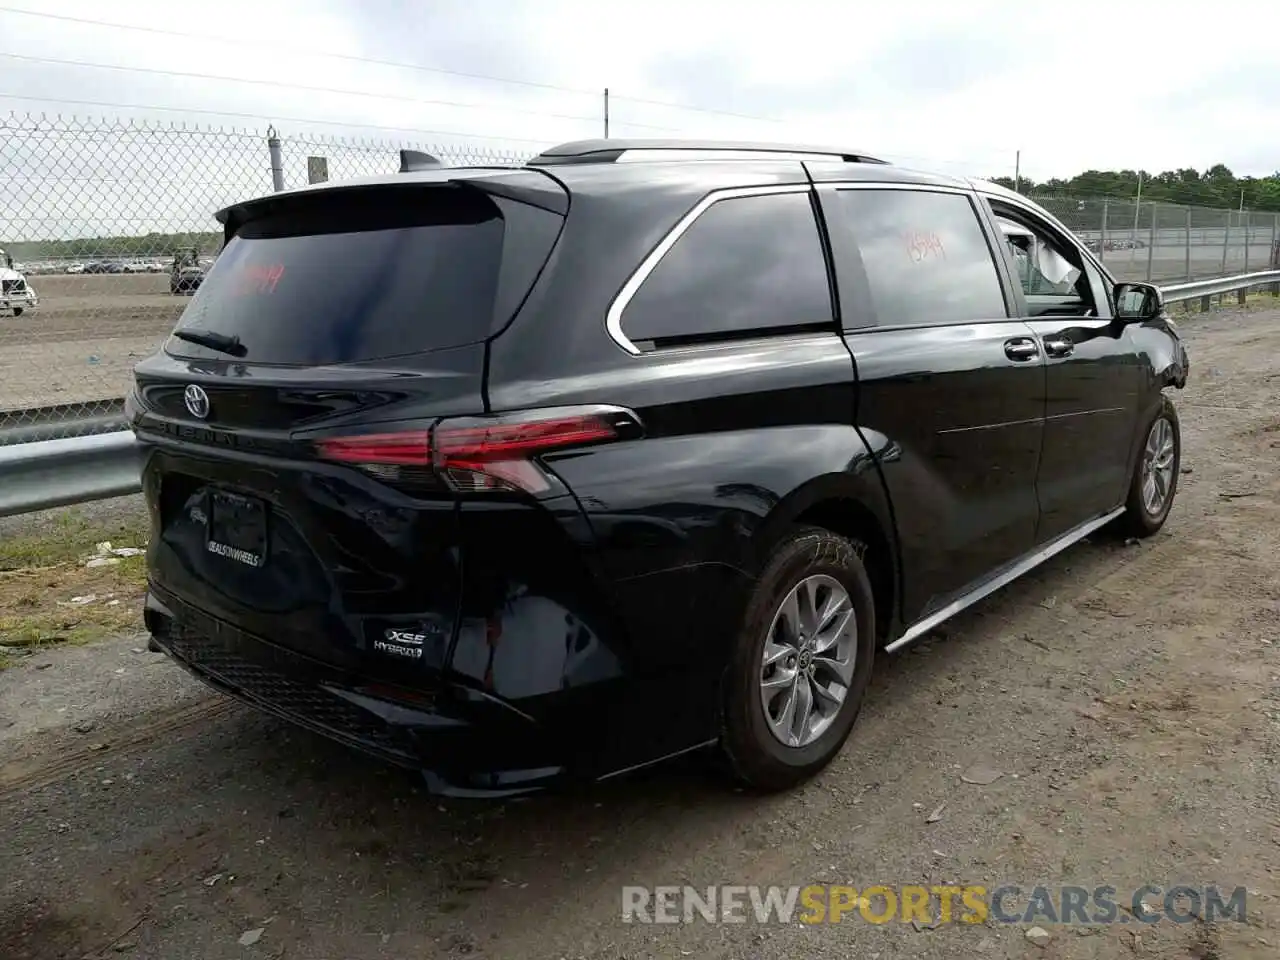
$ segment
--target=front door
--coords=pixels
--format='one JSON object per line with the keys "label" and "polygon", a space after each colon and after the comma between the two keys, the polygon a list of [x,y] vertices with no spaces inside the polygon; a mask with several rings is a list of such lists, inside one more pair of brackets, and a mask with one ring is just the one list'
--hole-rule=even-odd
{"label": "front door", "polygon": [[1071,237],[1025,208],[993,199],[989,202],[1005,240],[1003,251],[1018,281],[1018,313],[1036,336],[1046,360],[1046,400],[1044,439],[1036,485],[1041,517],[1035,540],[1042,544],[1122,503],[1131,473],[1130,453],[1144,375],[1127,327],[1115,321],[1104,276]]}

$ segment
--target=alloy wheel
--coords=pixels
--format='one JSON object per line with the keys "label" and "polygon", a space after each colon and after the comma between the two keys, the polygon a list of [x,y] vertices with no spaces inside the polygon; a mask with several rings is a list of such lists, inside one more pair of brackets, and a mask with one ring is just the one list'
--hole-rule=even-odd
{"label": "alloy wheel", "polygon": [[828,729],[837,716],[852,682],[857,658],[857,622],[851,596],[838,580],[826,575],[812,575],[802,580],[786,595],[772,621],[764,644],[760,678],[760,695],[766,721],[775,738],[788,747],[801,748],[813,743]]}
{"label": "alloy wheel", "polygon": [[1144,507],[1150,516],[1159,517],[1168,500],[1173,481],[1175,453],[1174,429],[1167,418],[1159,417],[1153,424],[1149,432],[1143,452],[1141,489]]}

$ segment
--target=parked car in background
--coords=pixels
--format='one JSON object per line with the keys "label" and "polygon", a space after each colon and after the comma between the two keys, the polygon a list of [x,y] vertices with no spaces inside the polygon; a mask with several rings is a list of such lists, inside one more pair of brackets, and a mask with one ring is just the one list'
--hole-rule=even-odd
{"label": "parked car in background", "polygon": [[37,308],[39,303],[38,297],[35,291],[28,283],[23,273],[17,269],[12,256],[0,249],[0,291],[0,316],[19,317]]}
{"label": "parked car in background", "polygon": [[170,295],[192,295],[200,288],[208,269],[197,257],[180,255],[175,257],[170,266]]}
{"label": "parked car in background", "polygon": [[1105,241],[1097,239],[1090,239],[1084,242],[1087,249],[1095,253],[1109,252],[1119,250],[1130,250],[1145,249],[1147,245],[1146,241],[1136,238],[1122,238],[1120,239],[1109,239]]}
{"label": "parked car in background", "polygon": [[606,777],[695,749],[714,748],[745,784],[781,790],[812,776],[835,756],[855,725],[877,657],[898,650],[1061,551],[1104,528],[1143,538],[1160,531],[1175,499],[1181,451],[1178,415],[1165,391],[1185,386],[1189,360],[1156,286],[1118,282],[1062,222],[1024,196],[990,183],[901,169],[855,151],[778,145],[606,140],[563,144],[513,169],[449,168],[406,152],[400,174],[275,193],[221,210],[227,245],[161,350],[140,364],[126,408],[142,454],[143,489],[152,520],[145,621],[155,644],[217,690],[423,774],[433,790],[467,795],[523,792],[572,779]]}

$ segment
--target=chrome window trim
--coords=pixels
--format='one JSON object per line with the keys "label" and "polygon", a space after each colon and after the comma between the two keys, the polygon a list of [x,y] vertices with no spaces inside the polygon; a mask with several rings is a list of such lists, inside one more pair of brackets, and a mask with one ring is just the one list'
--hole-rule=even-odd
{"label": "chrome window trim", "polygon": [[668,232],[633,272],[612,302],[606,315],[606,329],[611,339],[628,354],[639,356],[643,352],[623,333],[622,319],[625,308],[662,259],[700,216],[717,203],[726,200],[794,193],[811,194],[812,186],[806,183],[718,189],[710,192],[700,199]]}
{"label": "chrome window trim", "polygon": [[923,183],[892,181],[829,181],[819,182],[816,186],[820,189],[833,188],[838,191],[851,190],[894,190],[933,193],[946,193],[972,197],[976,194],[972,189],[947,184]]}

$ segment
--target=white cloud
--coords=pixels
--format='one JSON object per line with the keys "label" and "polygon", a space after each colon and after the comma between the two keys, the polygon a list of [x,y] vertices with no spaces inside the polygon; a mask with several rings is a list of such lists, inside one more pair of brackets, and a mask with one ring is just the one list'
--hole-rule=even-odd
{"label": "white cloud", "polygon": [[[925,0],[856,4],[843,0],[739,0],[733,4],[692,0],[598,3],[579,0],[227,0],[201,6],[143,0],[112,6],[93,0],[16,0],[0,8],[0,116],[10,110],[182,121],[263,131],[270,118],[285,134],[398,139],[431,145],[481,145],[513,154],[602,132],[602,88],[610,87],[613,136],[696,136],[801,140],[853,146],[897,161],[957,173],[1010,174],[1019,149],[1024,173],[1038,179],[1098,168],[1164,169],[1224,162],[1239,173],[1270,174],[1278,165],[1273,133],[1280,125],[1280,61],[1272,54],[1280,10],[1249,0],[1219,0],[1209,9],[1136,0],[1081,0],[1054,5],[1021,0]],[[265,147],[238,173],[212,194],[256,188],[265,167]],[[106,27],[76,20],[124,23],[187,36]],[[290,152],[290,177],[298,178],[306,145]],[[390,61],[475,75],[467,77],[369,61]],[[703,111],[678,109],[662,103],[698,105]],[[46,16],[14,14],[19,6]]]}

